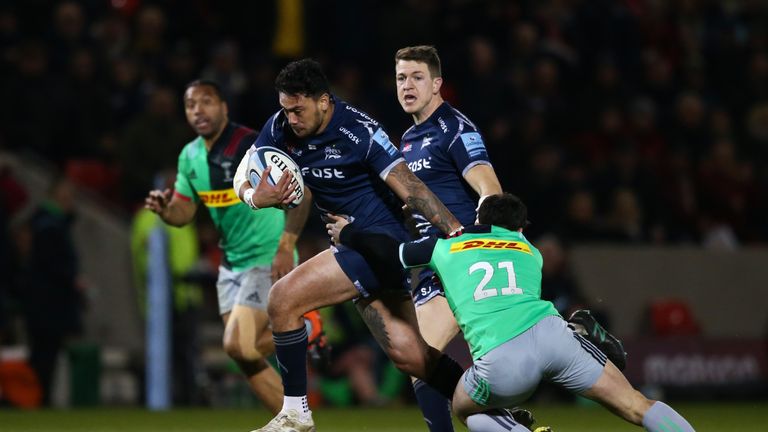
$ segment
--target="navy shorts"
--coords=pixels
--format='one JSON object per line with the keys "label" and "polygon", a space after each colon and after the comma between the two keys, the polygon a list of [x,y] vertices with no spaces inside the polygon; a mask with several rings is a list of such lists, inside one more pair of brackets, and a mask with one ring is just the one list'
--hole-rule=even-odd
{"label": "navy shorts", "polygon": [[411,295],[415,306],[418,307],[428,302],[436,296],[441,296],[445,297],[444,289],[440,280],[433,270],[426,268],[420,270],[418,274],[418,280],[416,285],[412,290]]}
{"label": "navy shorts", "polygon": [[410,285],[403,270],[401,286],[393,287],[382,286],[373,271],[363,257],[355,250],[343,245],[331,246],[331,248],[339,265],[348,278],[352,281],[360,295],[364,298],[374,295],[384,290],[391,291],[396,290],[401,291],[407,296]]}

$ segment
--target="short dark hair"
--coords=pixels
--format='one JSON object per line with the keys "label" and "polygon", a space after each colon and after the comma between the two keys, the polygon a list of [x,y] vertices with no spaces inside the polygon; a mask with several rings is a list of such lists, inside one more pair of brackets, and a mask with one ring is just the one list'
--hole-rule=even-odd
{"label": "short dark hair", "polygon": [[275,87],[278,92],[290,95],[303,95],[308,97],[317,98],[326,93],[330,94],[330,86],[319,62],[309,58],[306,58],[290,63],[280,71],[275,81]]}
{"label": "short dark hair", "polygon": [[527,206],[516,196],[506,192],[503,193],[489,196],[484,199],[478,211],[478,223],[483,224],[499,226],[514,231],[526,227],[528,223],[527,216]]}
{"label": "short dark hair", "polygon": [[441,62],[437,50],[434,46],[426,45],[420,45],[401,48],[396,52],[395,59],[396,64],[399,60],[412,61],[426,63],[432,77],[441,77]]}
{"label": "short dark hair", "polygon": [[208,79],[196,79],[187,84],[185,91],[192,87],[207,86],[214,90],[214,91],[221,101],[225,101],[222,91],[221,86],[216,81]]}

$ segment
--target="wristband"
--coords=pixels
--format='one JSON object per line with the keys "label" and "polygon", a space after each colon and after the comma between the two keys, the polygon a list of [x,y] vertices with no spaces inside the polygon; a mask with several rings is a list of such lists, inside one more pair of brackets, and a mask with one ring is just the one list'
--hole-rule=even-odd
{"label": "wristband", "polygon": [[450,238],[456,237],[461,235],[463,234],[464,226],[460,226],[460,227],[454,230],[450,233],[449,233],[447,237]]}
{"label": "wristband", "polygon": [[254,210],[258,210],[260,208],[254,204],[253,200],[253,196],[255,192],[256,191],[252,188],[248,188],[244,193],[243,197],[243,201],[248,205]]}

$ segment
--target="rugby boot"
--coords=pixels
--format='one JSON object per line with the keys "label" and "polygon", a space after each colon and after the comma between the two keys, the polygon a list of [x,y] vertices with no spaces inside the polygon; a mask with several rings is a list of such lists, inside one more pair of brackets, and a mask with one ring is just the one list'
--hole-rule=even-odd
{"label": "rugby boot", "polygon": [[625,370],[627,354],[624,349],[622,342],[617,338],[611,334],[600,325],[589,310],[577,310],[569,317],[568,322],[576,333],[580,334],[604,353],[614,364],[619,370]]}
{"label": "rugby boot", "polygon": [[316,430],[311,414],[311,412],[307,418],[302,419],[297,411],[293,409],[290,409],[279,412],[269,423],[263,427],[250,432],[315,432]]}

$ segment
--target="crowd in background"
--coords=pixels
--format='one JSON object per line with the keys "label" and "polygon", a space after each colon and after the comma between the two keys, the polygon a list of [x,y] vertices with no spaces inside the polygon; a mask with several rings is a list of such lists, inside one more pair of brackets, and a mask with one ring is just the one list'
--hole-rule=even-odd
{"label": "crowd in background", "polygon": [[689,0],[674,2],[654,0],[443,1],[433,0],[382,2],[334,1],[251,2],[247,4],[205,1],[131,1],[121,2],[82,1],[78,2],[26,1],[0,5],[0,74],[5,102],[0,105],[0,144],[5,149],[29,151],[56,163],[126,209],[141,201],[156,171],[174,166],[177,153],[193,132],[184,122],[180,97],[186,83],[199,76],[220,81],[228,98],[231,118],[257,129],[279,107],[272,83],[277,69],[294,57],[311,56],[322,61],[337,94],[382,121],[395,141],[412,120],[402,113],[395,98],[393,56],[398,47],[425,42],[437,46],[444,62],[444,96],[480,126],[504,188],[520,195],[530,207],[532,236],[554,233],[565,243],[592,241],[644,243],[704,243],[731,247],[768,240],[765,197],[768,180],[768,5],[754,0]]}
{"label": "crowd in background", "polygon": [[[277,71],[291,59],[308,56],[320,60],[332,82],[334,93],[382,122],[395,143],[412,122],[395,99],[394,52],[405,45],[435,44],[443,60],[443,97],[479,125],[503,188],[522,197],[529,208],[529,234],[545,256],[543,293],[563,314],[584,303],[568,266],[568,246],[590,242],[675,245],[686,244],[729,249],[768,242],[768,21],[768,4],[758,0],[493,0],[299,1],[217,2],[209,0],[121,1],[64,1],[30,0],[0,3],[0,150],[30,155],[56,167],[80,187],[89,189],[128,220],[142,203],[157,174],[175,167],[180,148],[194,136],[183,115],[181,97],[188,82],[201,77],[220,82],[233,120],[258,130],[279,107],[273,81]],[[0,167],[0,251],[5,275],[30,266],[17,249],[19,241],[6,228],[28,198],[9,172]],[[216,241],[211,225],[203,223],[199,231],[204,255],[216,256]],[[379,396],[364,387],[362,399],[376,404]],[[326,242],[315,237],[301,247],[311,248]]]}

